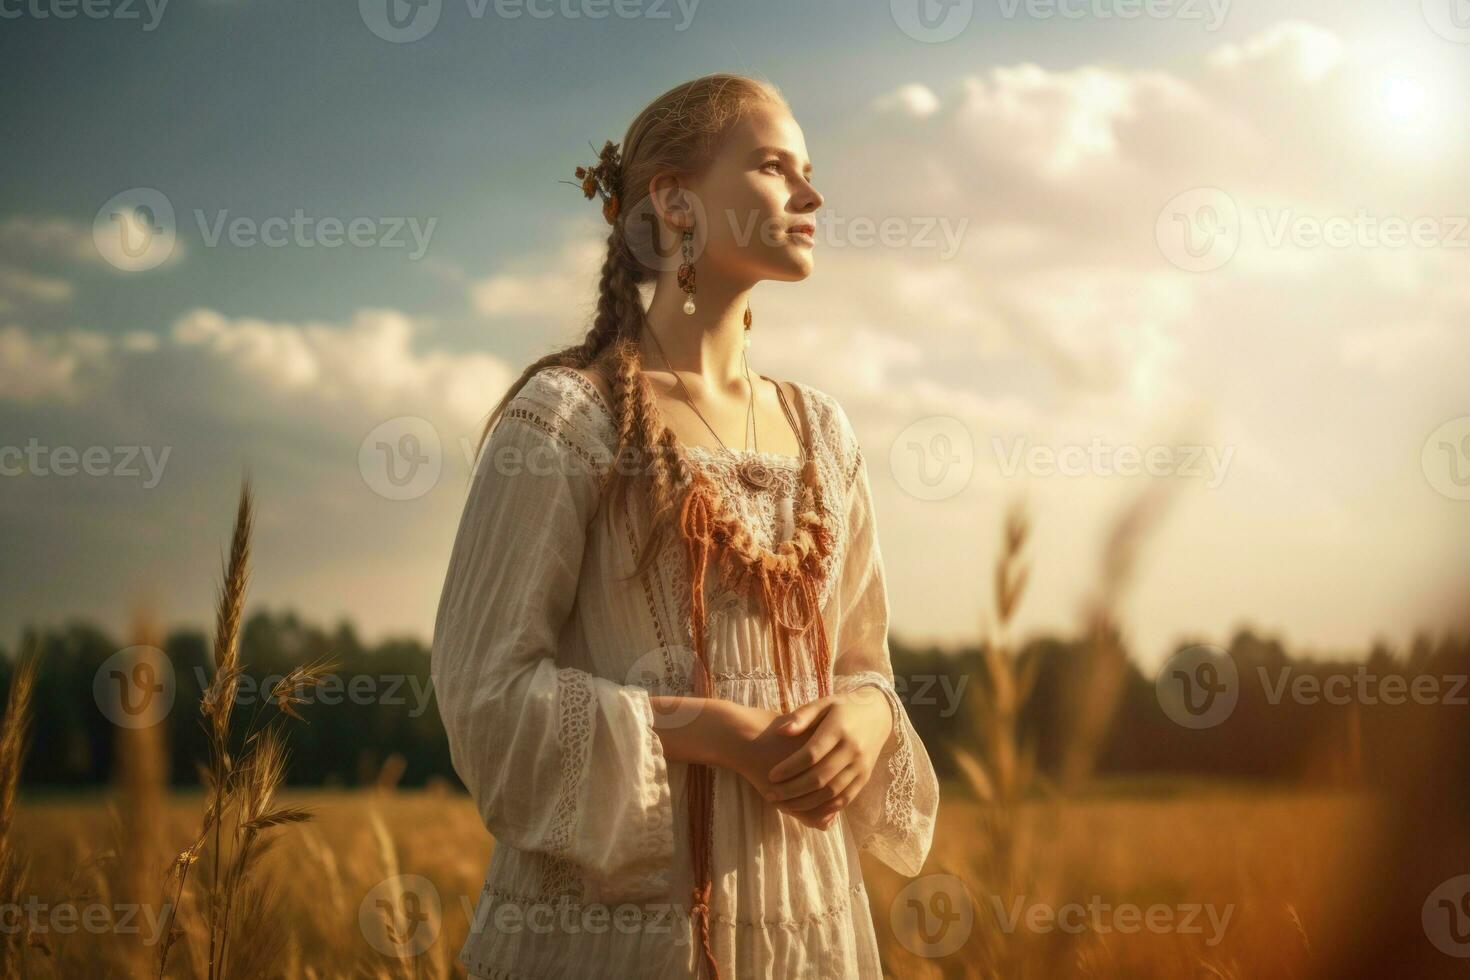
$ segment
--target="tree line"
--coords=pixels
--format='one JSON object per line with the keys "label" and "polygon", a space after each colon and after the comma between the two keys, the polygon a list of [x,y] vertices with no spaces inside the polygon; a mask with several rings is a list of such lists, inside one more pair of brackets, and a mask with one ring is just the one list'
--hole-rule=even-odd
{"label": "tree line", "polygon": [[[1186,728],[1162,710],[1155,677],[1127,657],[1117,704],[1097,752],[1098,776],[1202,776],[1266,781],[1373,782],[1412,762],[1412,714],[1447,711],[1470,718],[1470,644],[1462,636],[1417,634],[1402,651],[1377,641],[1366,653],[1325,659],[1291,655],[1280,641],[1241,627],[1224,647],[1237,672],[1237,700],[1228,718],[1205,728]],[[429,648],[420,640],[405,637],[367,645],[347,621],[329,629],[306,622],[293,612],[261,610],[246,618],[241,635],[241,659],[245,668],[235,714],[242,725],[252,712],[276,710],[265,696],[272,684],[294,667],[321,657],[339,664],[330,682],[313,691],[309,703],[293,706],[304,722],[290,725],[288,782],[298,786],[361,786],[380,780],[387,770],[398,785],[417,786],[440,780],[457,785],[429,679]],[[8,690],[18,650],[37,650],[41,655],[31,747],[21,784],[32,790],[98,786],[112,778],[117,726],[99,706],[99,674],[125,644],[90,622],[75,619],[60,626],[26,630],[16,648],[0,649],[0,691]],[[973,706],[987,697],[982,647],[915,647],[890,637],[896,687],[942,779],[958,775],[948,746],[977,751]],[[1068,728],[1067,680],[1084,670],[1089,652],[1083,641],[1040,635],[1019,646],[1015,660],[1035,672],[1035,683],[1019,717],[1022,738],[1034,744],[1037,771],[1044,776],[1059,764]],[[163,720],[171,784],[196,787],[207,750],[198,701],[212,674],[209,636],[200,629],[168,632],[161,648],[171,666],[173,703]]]}

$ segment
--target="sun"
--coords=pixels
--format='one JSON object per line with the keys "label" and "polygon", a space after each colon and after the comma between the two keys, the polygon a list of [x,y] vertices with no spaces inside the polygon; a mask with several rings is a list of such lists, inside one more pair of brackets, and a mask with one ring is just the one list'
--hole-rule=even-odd
{"label": "sun", "polygon": [[1383,81],[1381,91],[1381,104],[1388,118],[1398,123],[1415,128],[1423,123],[1427,114],[1428,96],[1426,87],[1416,79],[1403,75],[1390,75]]}

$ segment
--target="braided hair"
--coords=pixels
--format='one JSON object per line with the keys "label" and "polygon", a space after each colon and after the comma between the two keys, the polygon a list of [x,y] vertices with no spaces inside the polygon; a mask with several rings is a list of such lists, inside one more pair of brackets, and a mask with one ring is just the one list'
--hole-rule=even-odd
{"label": "braided hair", "polygon": [[[640,286],[653,282],[661,271],[648,260],[656,254],[649,239],[657,234],[648,203],[650,184],[661,173],[697,174],[707,167],[727,129],[752,109],[763,104],[788,105],[774,84],[739,74],[715,73],[676,86],[649,103],[630,124],[620,148],[610,142],[604,146],[596,166],[575,171],[589,200],[595,192],[603,197],[603,213],[611,225],[598,285],[598,303],[592,323],[582,342],[542,356],[527,367],[493,409],[477,443],[477,458],[508,403],[533,375],[550,365],[595,370],[608,379],[617,434],[616,460],[648,461],[646,466],[611,465],[602,487],[604,500],[619,507],[634,484],[642,483],[652,516],[649,531],[638,550],[638,562],[628,578],[643,576],[675,526],[684,489],[694,480],[672,431],[660,424],[655,392],[644,375],[639,340],[647,321]],[[748,530],[740,529],[726,545],[735,553],[755,557],[759,544]],[[718,517],[730,507],[720,500]]]}

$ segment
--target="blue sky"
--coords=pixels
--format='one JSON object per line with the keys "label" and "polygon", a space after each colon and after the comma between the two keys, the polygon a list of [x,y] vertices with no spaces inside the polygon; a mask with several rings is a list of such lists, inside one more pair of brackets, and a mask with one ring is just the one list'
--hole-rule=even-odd
{"label": "blue sky", "polygon": [[[119,627],[137,596],[153,595],[171,621],[205,623],[242,465],[250,465],[262,497],[254,599],[427,639],[468,471],[457,448],[526,360],[584,330],[605,225],[566,179],[660,91],[710,70],[750,71],[777,83],[794,107],[831,213],[956,229],[962,249],[863,247],[834,225],[809,282],[759,287],[753,368],[827,389],[848,408],[871,458],[898,634],[944,642],[975,637],[1005,499],[1024,489],[1036,503],[1036,571],[1023,625],[1069,630],[1094,581],[1107,523],[1142,483],[1091,463],[1078,475],[1003,471],[1007,447],[1154,446],[1184,417],[1204,419],[1221,478],[1170,476],[1185,488],[1147,551],[1128,614],[1145,660],[1185,634],[1221,642],[1243,620],[1317,647],[1352,647],[1429,622],[1466,526],[1452,471],[1432,473],[1437,444],[1456,446],[1463,416],[1467,248],[1463,250],[1470,48],[1432,5],[1293,3],[1230,3],[1213,29],[1209,4],[1180,1],[1171,17],[1124,16],[1126,0],[1064,5],[954,4],[970,20],[954,38],[931,44],[903,31],[904,4],[771,3],[627,4],[628,16],[588,17],[597,4],[559,4],[542,18],[445,0],[435,28],[409,44],[379,38],[357,3],[171,2],[158,15],[59,18],[57,0],[0,4],[0,141],[0,446],[72,447],[168,451],[161,476],[0,476],[0,636],[10,643],[24,624],[82,613]],[[386,500],[359,471],[358,449],[369,430],[402,415],[430,419],[445,445],[443,478],[413,500]],[[108,259],[92,231],[104,203],[145,188],[174,209],[176,242],[162,265],[127,271]],[[421,245],[272,246],[207,236],[220,222],[289,218],[299,210],[310,222],[368,220],[378,241],[401,223],[427,233]],[[1162,242],[1172,201],[1205,187],[1241,213],[1239,251],[1203,271]],[[894,447],[933,426],[951,418],[972,440],[970,480],[940,500],[925,500]],[[1385,246],[1357,213],[1434,222],[1429,245]],[[1351,236],[1345,248],[1316,243],[1310,229],[1335,222]],[[1286,247],[1271,238],[1279,227],[1303,229]]]}

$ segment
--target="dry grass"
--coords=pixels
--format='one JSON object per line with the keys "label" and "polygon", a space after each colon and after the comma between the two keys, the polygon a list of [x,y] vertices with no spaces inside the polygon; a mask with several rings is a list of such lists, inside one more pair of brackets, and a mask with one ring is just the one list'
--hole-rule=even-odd
{"label": "dry grass", "polygon": [[[309,808],[277,804],[286,769],[286,748],[275,718],[262,719],[260,710],[242,726],[232,717],[240,675],[239,634],[248,582],[253,500],[248,478],[243,482],[217,610],[214,677],[201,698],[201,713],[209,736],[210,764],[200,774],[205,788],[202,823],[196,833],[183,834],[163,819],[165,766],[161,726],[118,729],[119,789],[105,811],[106,825],[82,834],[80,842],[112,841],[75,854],[65,877],[31,878],[37,887],[64,881],[62,888],[36,900],[53,907],[73,904],[105,912],[109,927],[78,933],[61,923],[27,921],[19,928],[8,917],[3,931],[6,975],[36,975],[47,968],[67,977],[73,960],[107,964],[124,976],[198,975],[209,979],[267,976],[279,962],[290,934],[273,925],[279,910],[278,885],[262,872],[262,860],[282,828],[311,819]],[[0,885],[7,909],[25,909],[26,868],[7,838],[17,781],[24,752],[35,663],[28,661],[16,675],[0,736]],[[319,662],[293,669],[263,700],[279,715],[297,715],[293,707],[336,664]],[[143,612],[133,627],[134,655],[161,645],[157,625]],[[136,942],[117,920],[136,924],[140,910],[152,925],[153,942]],[[189,840],[162,872],[164,848],[169,840]],[[170,956],[182,942],[188,967],[170,963]]]}
{"label": "dry grass", "polygon": [[[38,662],[34,653],[22,659],[11,684],[4,717],[0,724],[0,907],[9,908],[23,900],[28,871],[26,859],[21,856],[26,853],[12,837],[12,826],[15,818],[17,787],[29,739],[30,713]],[[0,932],[0,968],[6,980],[20,976],[19,963],[23,954],[19,932],[6,929]]]}
{"label": "dry grass", "polygon": [[[1377,831],[1381,811],[1365,799],[1351,796],[1220,793],[1173,799],[1073,799],[1019,804],[1015,817],[1016,872],[1005,881],[991,878],[985,806],[963,801],[956,787],[947,787],[927,873],[952,873],[963,881],[977,910],[972,933],[959,951],[933,960],[911,953],[893,932],[892,914],[906,880],[864,854],[864,869],[885,964],[894,977],[1169,977],[1212,975],[1242,977],[1309,976],[1318,948],[1334,943],[1327,924],[1333,896],[1355,881],[1354,857]],[[261,871],[280,886],[267,907],[261,908],[246,941],[275,943],[276,959],[260,977],[463,977],[456,956],[466,936],[492,847],[469,800],[459,794],[362,792],[286,793],[279,805],[313,809],[316,819],[276,845]],[[1020,896],[1028,907],[1086,903],[1094,893],[1108,903],[1233,906],[1222,941],[1208,946],[1209,933],[1104,933],[1020,928],[1006,933],[992,894],[1007,908]],[[36,857],[32,877],[42,898],[50,900],[108,827],[102,802],[53,801],[25,806],[15,828],[24,849]],[[420,956],[402,961],[380,953],[369,944],[359,914],[374,888],[398,875],[421,875],[431,882],[441,901],[434,942]],[[146,946],[147,932],[104,944],[85,934],[69,935],[51,958],[30,953],[28,977],[127,976],[127,946]],[[196,795],[169,800],[163,830],[172,837],[189,834],[202,798]],[[207,965],[203,956],[171,962],[170,976],[202,976]],[[100,894],[110,891],[106,866],[85,872],[87,890]],[[202,925],[196,921],[187,942],[208,948]]]}
{"label": "dry grass", "polygon": [[[283,954],[287,933],[268,927],[277,904],[274,883],[259,871],[263,856],[279,839],[273,831],[312,819],[309,807],[277,805],[277,795],[286,773],[286,748],[275,718],[263,723],[258,709],[245,725],[237,747],[233,713],[242,666],[239,656],[239,633],[248,583],[253,507],[249,478],[242,485],[230,550],[217,605],[214,678],[201,697],[201,709],[209,736],[210,766],[205,776],[206,802],[201,830],[175,858],[164,882],[163,894],[172,896],[162,921],[166,923],[159,945],[157,977],[165,977],[173,944],[190,935],[190,928],[178,920],[189,899],[190,872],[207,852],[209,873],[202,881],[196,875],[193,905],[207,932],[208,948],[203,974],[210,980],[265,975]],[[274,686],[264,703],[299,719],[292,705],[303,701],[304,692],[337,667],[335,663],[317,662],[296,668]],[[201,943],[189,944],[196,974]],[[245,934],[231,946],[232,935]]]}

